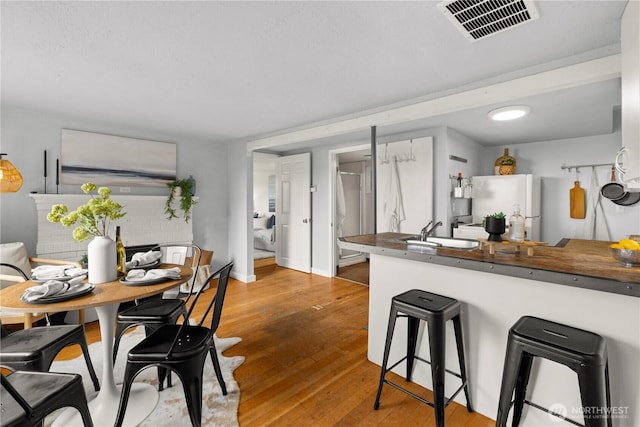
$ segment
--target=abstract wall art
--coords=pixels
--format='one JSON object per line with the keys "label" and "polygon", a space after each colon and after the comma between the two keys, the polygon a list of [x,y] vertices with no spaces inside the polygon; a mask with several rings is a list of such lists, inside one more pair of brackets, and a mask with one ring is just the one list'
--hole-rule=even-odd
{"label": "abstract wall art", "polygon": [[169,182],[176,179],[176,144],[72,130],[61,129],[61,184],[82,184],[86,182],[92,182],[98,185],[142,186],[164,186]]}

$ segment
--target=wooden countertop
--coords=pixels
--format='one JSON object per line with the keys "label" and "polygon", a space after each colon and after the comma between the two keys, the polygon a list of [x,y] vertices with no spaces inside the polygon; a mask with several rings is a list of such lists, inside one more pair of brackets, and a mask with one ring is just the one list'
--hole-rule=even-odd
{"label": "wooden countertop", "polygon": [[382,233],[345,237],[339,239],[341,246],[366,252],[406,258],[426,262],[431,262],[463,268],[470,268],[500,274],[504,274],[579,287],[640,297],[640,267],[625,267],[609,254],[609,242],[574,239],[563,240],[564,246],[536,246],[532,256],[528,256],[526,250],[518,253],[515,247],[507,245],[496,247],[496,254],[489,254],[489,247],[473,250],[463,250],[440,248],[426,248],[420,251],[409,251],[406,243],[400,240],[411,235],[399,233]]}

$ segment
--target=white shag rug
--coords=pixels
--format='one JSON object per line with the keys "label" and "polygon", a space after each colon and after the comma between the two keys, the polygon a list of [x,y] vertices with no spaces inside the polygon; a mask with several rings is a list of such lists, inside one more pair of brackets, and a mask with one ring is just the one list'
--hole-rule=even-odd
{"label": "white shag rug", "polygon": [[[226,338],[219,338],[215,336],[215,343],[221,368],[227,389],[227,395],[223,396],[214,372],[212,360],[207,356],[204,369],[202,421],[202,426],[218,426],[223,427],[238,426],[237,414],[240,392],[238,385],[233,376],[233,371],[245,361],[244,356],[225,357],[222,352],[241,341],[240,337]],[[182,386],[178,376],[174,373],[172,377],[172,387],[164,389],[159,395],[159,400],[154,410],[140,425],[158,427],[164,426],[179,427],[183,426],[187,427],[191,426]],[[51,367],[50,372],[69,372],[81,374],[89,401],[96,395],[85,364],[84,358],[81,356],[75,359],[67,361],[55,361]],[[123,380],[127,351],[144,338],[144,331],[142,327],[138,327],[134,332],[126,334],[121,340],[118,356],[114,368],[116,384],[121,385]],[[89,346],[92,363],[100,380],[102,370],[102,345],[100,341]],[[148,368],[140,373],[135,380],[154,385],[157,389],[157,368]],[[54,421],[58,411],[46,418],[45,426],[49,426]]]}

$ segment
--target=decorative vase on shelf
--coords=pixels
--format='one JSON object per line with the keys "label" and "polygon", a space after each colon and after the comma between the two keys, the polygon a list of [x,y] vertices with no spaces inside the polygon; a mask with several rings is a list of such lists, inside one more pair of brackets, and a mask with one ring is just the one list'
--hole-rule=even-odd
{"label": "decorative vase on shelf", "polygon": [[99,284],[113,281],[117,279],[117,257],[116,244],[111,238],[104,236],[95,236],[88,246],[88,281],[92,284]]}
{"label": "decorative vase on shelf", "polygon": [[496,159],[494,166],[494,175],[510,175],[515,174],[516,168],[516,159],[509,155],[509,149],[505,147],[503,156]]}

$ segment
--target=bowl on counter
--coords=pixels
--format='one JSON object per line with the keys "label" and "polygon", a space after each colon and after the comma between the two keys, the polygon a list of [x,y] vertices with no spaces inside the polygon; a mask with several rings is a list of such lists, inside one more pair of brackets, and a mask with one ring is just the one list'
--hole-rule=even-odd
{"label": "bowl on counter", "polygon": [[619,261],[626,267],[640,267],[640,251],[637,250],[625,249],[610,248],[611,253],[613,257]]}

